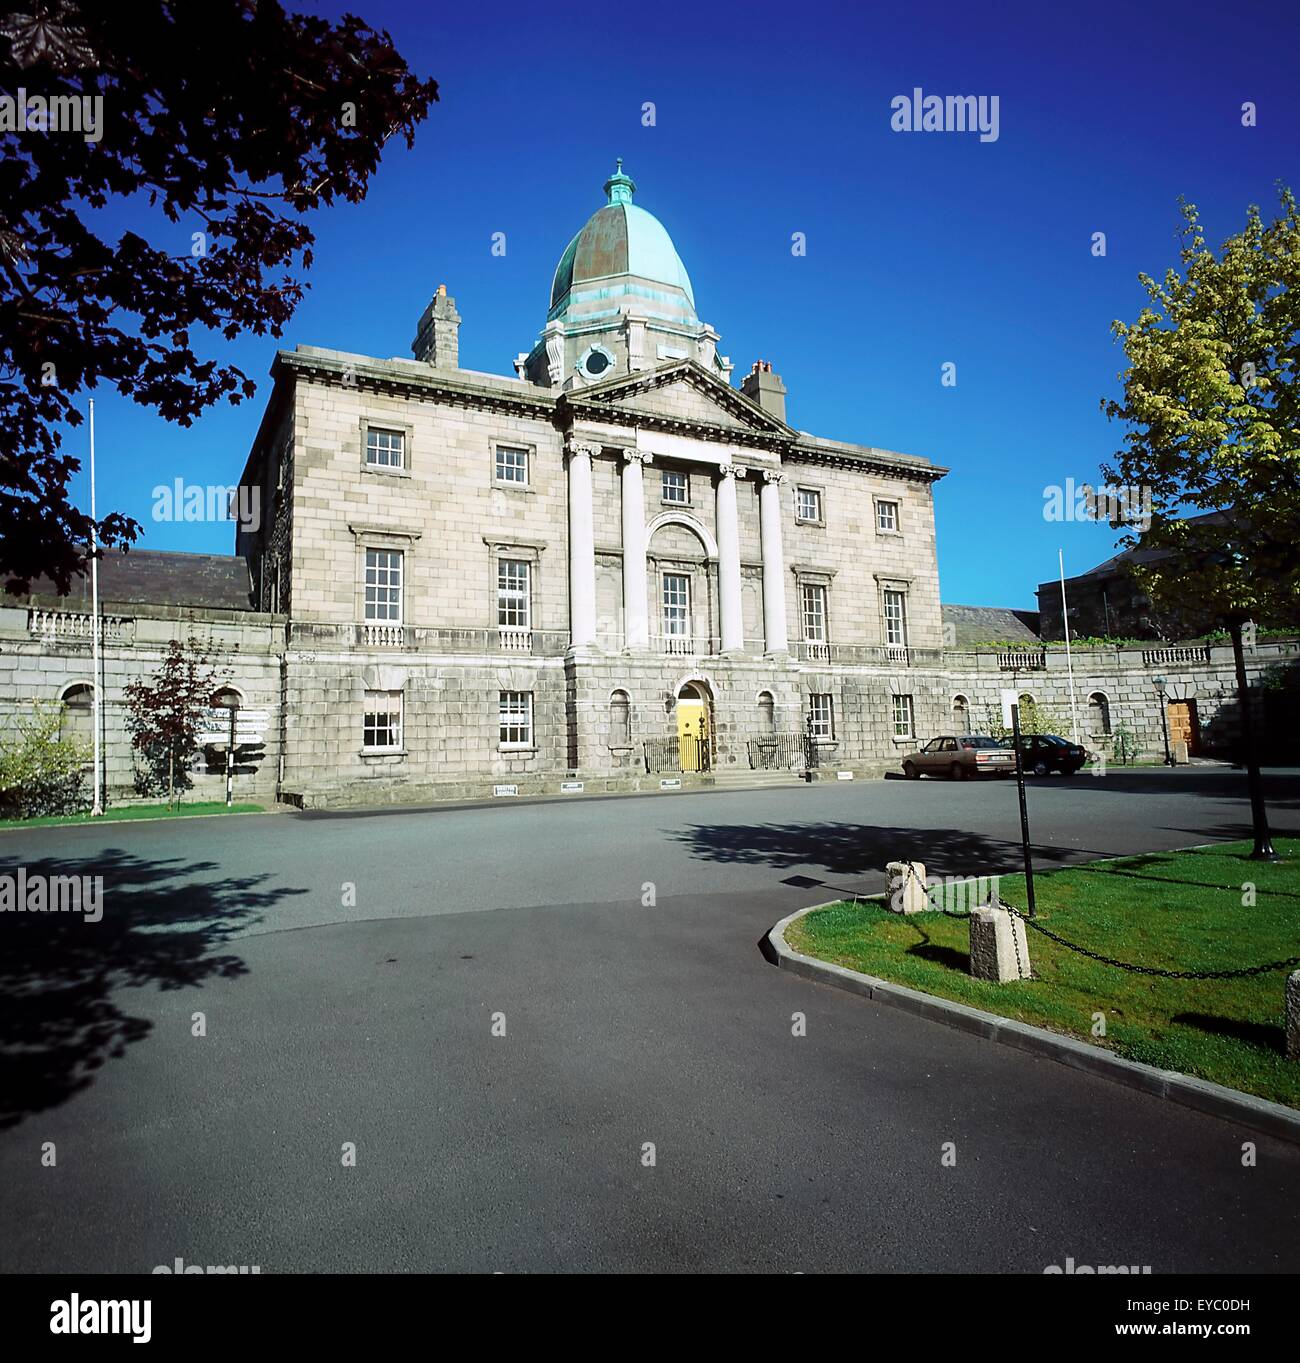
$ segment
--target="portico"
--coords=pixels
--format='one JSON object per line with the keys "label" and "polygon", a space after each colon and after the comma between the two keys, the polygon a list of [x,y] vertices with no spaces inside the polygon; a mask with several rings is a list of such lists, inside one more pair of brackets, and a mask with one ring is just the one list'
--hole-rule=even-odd
{"label": "portico", "polygon": [[[681,651],[654,645],[661,632],[651,627],[651,590],[659,600],[660,584],[649,581],[648,562],[650,540],[657,530],[674,522],[691,530],[703,546],[706,561],[716,573],[717,634],[706,630],[697,651],[737,657],[758,651],[747,647],[744,621],[740,487],[757,486],[762,584],[762,653],[769,655],[787,654],[784,552],[780,500],[787,477],[778,470],[738,461],[742,450],[641,429],[619,432],[626,444],[599,437],[570,438],[567,444],[571,648],[578,651],[597,648],[596,546],[593,463],[610,458],[619,469],[622,628],[618,631],[619,651],[634,653]],[[710,497],[701,496],[688,508],[647,516],[647,483],[658,455],[689,467],[694,485],[709,487]],[[745,452],[768,464],[772,457],[762,450]]]}

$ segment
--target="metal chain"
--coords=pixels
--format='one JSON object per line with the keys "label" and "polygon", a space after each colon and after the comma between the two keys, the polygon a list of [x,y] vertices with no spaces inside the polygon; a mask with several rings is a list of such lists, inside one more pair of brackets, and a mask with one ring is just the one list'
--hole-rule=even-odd
{"label": "metal chain", "polygon": [[[1034,918],[1029,918],[1018,909],[1006,903],[1000,903],[996,906],[1004,909],[1047,938],[1068,949],[1103,964],[1135,973],[1173,979],[1195,979],[1214,980],[1250,977],[1300,966],[1300,956],[1243,968],[1212,971],[1170,970],[1122,961],[1068,941],[1046,928]],[[968,918],[970,913],[944,909],[940,911],[951,918]],[[1013,940],[1016,948],[1018,973],[1024,978],[1016,936],[1013,931]]]}

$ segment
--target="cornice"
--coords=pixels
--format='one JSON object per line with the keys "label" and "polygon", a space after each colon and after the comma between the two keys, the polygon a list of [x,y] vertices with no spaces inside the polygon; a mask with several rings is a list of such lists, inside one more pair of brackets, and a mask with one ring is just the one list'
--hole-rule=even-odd
{"label": "cornice", "polygon": [[[533,416],[552,422],[556,414],[556,397],[530,384],[518,383],[518,392],[451,376],[447,371],[432,371],[427,374],[398,372],[383,362],[347,362],[335,355],[314,355],[291,351],[279,351],[272,367],[273,376],[285,372],[353,391],[367,391],[444,402],[449,404]],[[505,386],[513,381],[502,378],[501,383]]]}

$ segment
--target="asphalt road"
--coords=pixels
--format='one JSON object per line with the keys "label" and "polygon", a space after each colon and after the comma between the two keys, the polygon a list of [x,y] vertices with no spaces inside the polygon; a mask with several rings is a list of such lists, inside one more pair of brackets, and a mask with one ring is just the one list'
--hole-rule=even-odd
{"label": "asphalt road", "polygon": [[[882,889],[884,862],[907,855],[946,875],[1016,869],[1018,828],[1014,786],[883,781],[783,789],[336,815],[274,815],[0,833],[0,871],[104,876],[104,921],[5,915],[0,926],[0,1269],[139,1272],[174,1262],[260,1266],[263,1272],[418,1270],[1031,1271],[1061,1263],[1150,1265],[1153,1271],[1300,1271],[1300,1149],[773,969],[757,945],[778,916],[841,891]],[[1030,792],[1039,865],[1242,836],[1247,818],[1240,773],[1201,768],[1039,782]],[[1269,774],[1274,829],[1300,834],[1300,772]],[[1242,1141],[1257,1143],[1257,1166],[1242,1167]],[[792,1036],[793,1014],[806,1014],[807,1036]]]}

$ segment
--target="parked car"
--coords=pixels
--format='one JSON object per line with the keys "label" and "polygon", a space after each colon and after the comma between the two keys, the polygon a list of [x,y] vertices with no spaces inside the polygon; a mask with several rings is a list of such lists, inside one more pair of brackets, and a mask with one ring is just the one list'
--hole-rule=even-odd
{"label": "parked car", "polygon": [[992,775],[1005,776],[1013,774],[1015,769],[1015,754],[1011,748],[988,736],[965,735],[937,737],[906,757],[901,766],[907,779],[916,779],[922,775],[943,776],[956,780],[977,776]]}
{"label": "parked car", "polygon": [[1022,763],[1025,771],[1042,777],[1056,770],[1067,776],[1075,774],[1092,756],[1085,748],[1056,735],[1031,735],[1021,734]]}

